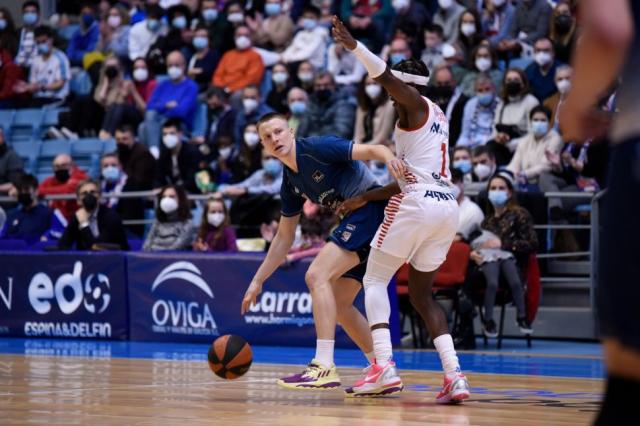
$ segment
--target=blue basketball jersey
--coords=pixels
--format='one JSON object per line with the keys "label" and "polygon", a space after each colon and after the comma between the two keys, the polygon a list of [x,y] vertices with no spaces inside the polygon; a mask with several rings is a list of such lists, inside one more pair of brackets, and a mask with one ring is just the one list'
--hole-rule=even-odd
{"label": "blue basketball jersey", "polygon": [[344,200],[363,193],[377,185],[376,180],[364,163],[352,160],[351,156],[354,142],[334,136],[318,136],[296,140],[296,159],[298,170],[298,174],[285,166],[281,188],[282,214],[287,217],[294,216],[300,213],[306,197],[315,203],[334,209]]}

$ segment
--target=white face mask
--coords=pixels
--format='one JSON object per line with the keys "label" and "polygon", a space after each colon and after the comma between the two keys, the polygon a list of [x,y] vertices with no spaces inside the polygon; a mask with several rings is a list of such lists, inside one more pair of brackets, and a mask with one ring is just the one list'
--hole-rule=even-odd
{"label": "white face mask", "polygon": [[249,148],[253,148],[254,147],[258,144],[260,139],[258,134],[254,132],[245,132],[243,136],[244,136],[244,141]]}
{"label": "white face mask", "polygon": [[298,72],[298,77],[301,82],[309,82],[313,80],[313,73],[309,72],[300,72],[299,74]]}
{"label": "white face mask", "polygon": [[557,88],[560,93],[560,94],[564,94],[568,92],[570,90],[571,86],[571,82],[568,78],[564,78],[556,82],[556,84]]}
{"label": "white face mask", "polygon": [[549,64],[552,60],[552,55],[548,52],[541,51],[534,54],[534,59],[536,63],[540,66],[545,66]]}
{"label": "white face mask", "polygon": [[491,59],[484,57],[478,57],[475,62],[476,69],[477,67],[479,71],[484,72],[488,71],[491,67],[492,63]]}
{"label": "white face mask", "polygon": [[178,135],[174,134],[167,134],[163,136],[163,144],[164,144],[166,148],[170,149],[170,150],[175,148],[178,144],[179,143],[179,139]]}
{"label": "white face mask", "polygon": [[453,2],[453,0],[438,0],[438,3],[441,9],[448,9],[452,6]]}
{"label": "white face mask", "polygon": [[108,17],[107,22],[110,27],[115,28],[119,27],[121,23],[121,17],[116,15],[114,15]]}
{"label": "white face mask", "polygon": [[148,70],[145,68],[138,68],[133,71],[133,79],[139,82],[146,81],[148,78]]}
{"label": "white face mask", "polygon": [[474,172],[476,175],[480,180],[484,180],[488,178],[491,175],[492,171],[490,166],[480,163],[474,167]]}
{"label": "white face mask", "polygon": [[251,45],[251,40],[246,36],[240,36],[235,39],[235,44],[238,50],[244,50],[250,47]]}
{"label": "white face mask", "polygon": [[230,147],[223,147],[225,148],[220,148],[218,151],[220,156],[223,160],[227,160],[231,154],[232,150],[232,148]]}
{"label": "white face mask", "polygon": [[500,7],[507,1],[505,0],[492,0],[493,5],[496,7]]}
{"label": "white face mask", "polygon": [[258,101],[254,99],[250,98],[247,98],[242,100],[244,110],[246,114],[248,114],[254,111],[258,106]]}
{"label": "white face mask", "polygon": [[461,26],[461,33],[468,37],[475,34],[476,32],[476,27],[475,23],[462,23]]}
{"label": "white face mask", "polygon": [[234,12],[236,13],[232,13],[227,16],[228,21],[234,23],[239,23],[243,22],[244,18],[244,17],[243,13],[239,12]]}
{"label": "white face mask", "polygon": [[207,216],[207,220],[209,224],[215,227],[217,227],[224,222],[225,218],[225,214],[221,212],[216,212],[214,213],[208,213]]}
{"label": "white face mask", "polygon": [[393,8],[397,11],[403,10],[407,7],[409,6],[410,1],[408,0],[392,0],[392,4]]}
{"label": "white face mask", "polygon": [[177,211],[178,207],[178,203],[176,199],[171,197],[163,197],[160,202],[160,208],[164,213],[169,214],[173,213],[173,212]]}
{"label": "white face mask", "polygon": [[365,91],[368,97],[373,100],[378,98],[378,97],[381,93],[382,89],[380,85],[378,84],[367,84],[365,87]]}
{"label": "white face mask", "polygon": [[169,76],[171,80],[176,80],[180,79],[183,75],[183,71],[181,67],[177,66],[170,66],[167,71],[168,75]]}
{"label": "white face mask", "polygon": [[272,76],[272,79],[275,84],[283,84],[287,81],[288,75],[286,72],[274,72]]}

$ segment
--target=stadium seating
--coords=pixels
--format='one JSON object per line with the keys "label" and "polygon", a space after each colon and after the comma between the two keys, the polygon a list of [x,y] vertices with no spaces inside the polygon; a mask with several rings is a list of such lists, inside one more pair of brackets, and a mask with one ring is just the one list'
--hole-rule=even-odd
{"label": "stadium seating", "polygon": [[15,113],[9,129],[9,135],[8,139],[14,142],[28,141],[34,139],[37,135],[44,114],[42,109],[17,109]]}

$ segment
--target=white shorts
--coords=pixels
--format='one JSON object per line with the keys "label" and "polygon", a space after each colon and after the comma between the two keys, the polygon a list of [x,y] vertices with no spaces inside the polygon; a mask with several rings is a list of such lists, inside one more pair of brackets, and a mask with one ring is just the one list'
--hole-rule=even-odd
{"label": "white shorts", "polygon": [[371,243],[372,248],[378,249],[387,254],[405,259],[416,269],[423,272],[435,271],[445,260],[449,249],[457,232],[458,222],[458,203],[449,192],[434,185],[415,185],[413,190],[395,195],[391,198],[385,211],[385,218]]}

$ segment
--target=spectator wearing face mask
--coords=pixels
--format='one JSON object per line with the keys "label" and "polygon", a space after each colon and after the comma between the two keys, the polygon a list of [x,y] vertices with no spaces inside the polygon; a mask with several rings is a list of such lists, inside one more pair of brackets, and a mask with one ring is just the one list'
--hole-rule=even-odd
{"label": "spectator wearing face mask", "polygon": [[115,131],[115,138],[117,146],[117,151],[118,159],[123,171],[127,176],[127,184],[132,190],[141,191],[152,189],[156,176],[156,161],[146,145],[136,142],[134,129],[131,125],[123,124]]}
{"label": "spectator wearing face mask", "polygon": [[13,58],[16,54],[18,50],[18,45],[19,41],[17,37],[15,23],[10,11],[4,7],[0,7],[0,48],[1,48],[7,51],[13,62]]}
{"label": "spectator wearing face mask", "polygon": [[456,240],[461,241],[468,241],[472,233],[480,228],[481,224],[484,219],[484,215],[480,207],[464,194],[466,183],[464,182],[463,173],[458,169],[451,169],[451,181],[454,186],[452,193],[455,196],[459,206],[459,213],[458,228],[456,234]]}
{"label": "spectator wearing face mask", "polygon": [[294,28],[294,24],[289,14],[285,12],[282,0],[267,0],[264,4],[265,19],[261,14],[256,14],[255,18],[247,17],[246,22],[253,32],[253,38],[255,45],[269,50],[278,52],[282,52],[291,41]]}
{"label": "spectator wearing face mask", "polygon": [[192,43],[192,38],[193,34],[191,30],[191,23],[192,17],[190,9],[185,4],[178,4],[169,7],[166,14],[168,26],[166,34],[160,35],[150,48],[149,52],[159,52],[160,57],[164,57],[174,51],[179,51],[187,58],[189,59],[194,50]]}
{"label": "spectator wearing face mask", "polygon": [[429,86],[429,97],[440,106],[449,121],[449,139],[455,142],[459,138],[462,126],[462,122],[465,106],[469,98],[463,94],[461,89],[457,87],[451,68],[447,66],[443,65],[436,68],[433,73],[433,86]]}
{"label": "spectator wearing face mask", "polygon": [[86,3],[81,7],[80,22],[80,27],[72,36],[66,51],[68,57],[72,66],[82,66],[82,61],[85,54],[94,51],[96,47],[100,33],[98,22],[96,20],[96,12],[92,4]]}
{"label": "spectator wearing face mask", "polygon": [[192,43],[195,52],[189,61],[187,71],[188,76],[194,80],[198,84],[199,92],[203,92],[208,88],[214,72],[220,59],[219,51],[211,49],[209,45],[209,38],[207,30],[205,26],[199,26],[195,31]]}
{"label": "spectator wearing face mask", "polygon": [[327,54],[328,54],[327,69],[334,77],[337,86],[344,87],[348,89],[353,88],[361,81],[366,72],[365,68],[356,58],[352,53],[345,49],[341,44],[334,43],[329,46]]}
{"label": "spectator wearing face mask", "polygon": [[554,82],[558,91],[546,99],[543,104],[552,111],[552,117],[551,121],[555,130],[557,130],[559,125],[558,122],[558,112],[562,104],[566,98],[571,87],[571,80],[573,72],[572,68],[567,65],[559,65],[556,69]]}
{"label": "spectator wearing face mask", "polygon": [[30,67],[34,58],[37,54],[37,50],[35,38],[35,29],[40,23],[40,6],[38,1],[30,0],[24,2],[22,5],[22,18],[23,26],[20,30],[19,35],[19,44],[18,51],[15,57],[15,63],[20,66],[25,67]]}
{"label": "spectator wearing face mask", "polygon": [[572,13],[571,6],[567,0],[558,1],[553,13],[549,37],[553,44],[557,60],[566,64],[570,63],[573,50],[577,37],[577,23]]}
{"label": "spectator wearing face mask", "polygon": [[124,6],[119,4],[110,8],[107,15],[106,20],[100,23],[100,35],[96,46],[96,50],[106,53],[112,53],[116,55],[120,61],[127,61],[129,57],[129,38],[131,27],[129,24],[130,20],[129,14]]}
{"label": "spectator wearing face mask", "polygon": [[250,85],[244,88],[241,95],[242,103],[242,110],[237,114],[235,125],[235,140],[239,143],[242,139],[242,132],[248,123],[255,123],[265,114],[273,111],[273,109],[264,103],[261,98],[258,87]]}
{"label": "spectator wearing face mask", "polygon": [[308,96],[307,92],[298,87],[294,87],[288,91],[287,98],[288,105],[291,113],[288,120],[289,127],[293,129],[297,138],[298,134],[298,129],[301,121],[307,112]]}
{"label": "spectator wearing face mask", "polygon": [[485,9],[483,10],[482,17],[484,32],[489,38],[490,43],[493,48],[496,48],[498,44],[508,36],[508,31],[515,14],[515,7],[510,0],[489,0],[485,2]]}
{"label": "spectator wearing face mask", "polygon": [[195,175],[199,171],[201,162],[204,158],[197,146],[193,144],[186,143],[182,129],[182,125],[180,121],[176,119],[170,119],[165,122],[162,127],[162,146],[158,163],[159,170],[157,186],[163,186],[168,184],[181,186],[187,191],[191,193],[199,192],[196,183]]}
{"label": "spectator wearing face mask", "polygon": [[388,63],[390,67],[392,67],[397,64],[405,60],[412,58],[413,54],[410,48],[408,41],[404,38],[396,37],[391,42],[389,45],[388,54]]}
{"label": "spectator wearing face mask", "polygon": [[244,180],[258,170],[262,168],[262,146],[260,143],[258,132],[255,123],[250,123],[244,129],[242,133],[242,143],[240,147],[235,145],[228,148],[233,150],[231,154],[226,156],[229,157],[228,163],[233,157],[234,161],[229,168],[232,173],[231,177],[227,181],[221,183],[236,183]]}
{"label": "spectator wearing face mask", "polygon": [[[64,194],[74,194],[80,181],[88,179],[87,174],[75,165],[71,157],[66,154],[60,154],[53,159],[53,167],[54,175],[48,177],[41,182],[38,189],[41,196]],[[68,221],[72,218],[77,209],[77,205],[75,200],[52,200],[49,205],[52,210],[58,209]]]}
{"label": "spectator wearing face mask", "polygon": [[129,59],[134,62],[136,59],[146,57],[151,47],[161,35],[163,35],[166,31],[161,21],[164,11],[157,5],[149,5],[146,9],[146,15],[145,19],[133,25],[130,31],[128,45]]}
{"label": "spectator wearing face mask", "polygon": [[196,144],[206,143],[209,147],[210,151],[215,152],[217,148],[217,142],[221,137],[225,137],[235,144],[235,126],[236,118],[238,113],[236,109],[231,106],[229,102],[229,94],[220,87],[212,86],[206,91],[207,115],[207,125],[205,135],[200,137],[192,138]]}
{"label": "spectator wearing face mask", "polygon": [[159,128],[162,122],[168,119],[177,119],[186,125],[189,129],[192,127],[197,105],[198,86],[194,81],[185,76],[185,63],[184,56],[178,51],[173,51],[167,57],[167,71],[169,79],[158,84],[152,94],[147,106],[144,124],[144,132],[140,133],[145,143],[149,146],[157,146],[159,142]]}
{"label": "spectator wearing face mask", "polygon": [[508,28],[506,37],[497,44],[497,50],[501,52],[510,53],[515,53],[522,50],[521,43],[532,46],[536,40],[542,37],[546,37],[548,33],[552,10],[549,4],[546,0],[522,0],[516,3],[513,20],[511,20]]}
{"label": "spectator wearing face mask", "polygon": [[333,76],[328,72],[324,72],[316,76],[314,84],[314,93],[310,97],[305,113],[302,117],[297,132],[300,137],[331,134],[350,139],[353,134],[353,128],[355,117],[355,106],[350,102],[348,94],[336,90]]}
{"label": "spectator wearing face mask", "polygon": [[6,219],[6,226],[0,229],[0,238],[7,239],[21,239],[30,244],[39,241],[44,234],[48,231],[51,226],[52,220],[52,211],[47,207],[39,202],[38,195],[38,182],[34,175],[24,174],[16,184],[18,207],[8,212]]}
{"label": "spectator wearing face mask", "polygon": [[106,206],[100,204],[100,187],[98,183],[89,179],[78,183],[76,194],[79,207],[72,216],[62,236],[58,242],[58,248],[64,250],[94,250],[104,248],[124,250],[128,250],[129,246],[121,219],[115,211]]}
{"label": "spectator wearing face mask", "polygon": [[534,62],[527,67],[525,71],[531,86],[531,93],[541,102],[556,92],[555,78],[556,70],[559,64],[555,58],[555,54],[553,45],[549,39],[545,37],[536,41],[534,47]]}
{"label": "spectator wearing face mask", "polygon": [[273,66],[271,76],[273,85],[266,98],[266,104],[275,111],[284,114],[290,113],[287,101],[287,95],[292,86],[291,80],[286,66],[282,63],[278,63]]}
{"label": "spectator wearing face mask", "polygon": [[466,96],[471,97],[476,96],[476,79],[481,75],[488,77],[491,80],[496,91],[500,91],[502,87],[503,72],[497,68],[497,63],[494,52],[488,45],[481,44],[473,51],[472,58],[471,70],[465,74],[460,83],[461,89]]}
{"label": "spectator wearing face mask", "polygon": [[133,63],[132,76],[135,88],[135,92],[130,92],[136,107],[142,115],[146,111],[146,107],[157,84],[155,77],[150,71],[144,58],[138,58]]}
{"label": "spectator wearing face mask", "polygon": [[381,85],[366,74],[359,83],[357,95],[358,106],[356,112],[355,130],[353,140],[357,143],[380,144],[389,144],[395,123],[395,115],[393,105],[388,95]]}
{"label": "spectator wearing face mask", "polygon": [[495,158],[491,150],[486,146],[481,145],[475,148],[472,153],[472,163],[473,167],[472,182],[465,182],[465,188],[470,191],[475,191],[477,192],[485,190],[490,177],[494,175],[497,169]]}
{"label": "spectator wearing face mask", "polygon": [[143,251],[177,251],[190,249],[194,238],[194,229],[191,218],[192,217],[189,203],[185,190],[179,185],[169,185],[162,188],[157,197],[155,213],[155,219],[143,245]]}
{"label": "spectator wearing face mask", "polygon": [[531,122],[531,131],[522,138],[512,141],[517,147],[511,161],[507,167],[517,178],[519,185],[537,184],[539,176],[543,173],[551,171],[552,166],[548,158],[547,152],[557,155],[562,151],[563,144],[562,140],[557,132],[551,128],[550,122],[551,118],[551,113],[549,109],[543,106],[538,106],[533,108],[530,114]]}
{"label": "spectator wearing face mask", "polygon": [[435,24],[431,24],[426,27],[424,31],[424,41],[425,47],[421,55],[421,59],[431,71],[445,62],[442,52],[444,45],[444,36],[442,26]]}
{"label": "spectator wearing face mask", "polygon": [[484,145],[490,140],[493,130],[493,124],[496,113],[500,107],[502,102],[497,95],[493,81],[483,74],[479,74],[476,79],[475,84],[475,96],[470,99],[466,104],[464,110],[461,133],[455,145],[468,147],[472,149],[477,146]]}
{"label": "spectator wearing face mask", "polygon": [[30,70],[28,83],[20,82],[14,86],[14,91],[18,94],[30,94],[33,98],[28,102],[26,106],[33,107],[37,107],[52,103],[64,101],[69,94],[70,70],[69,62],[66,55],[61,51],[53,47],[53,31],[48,27],[40,26],[35,29],[34,36],[37,48],[37,54],[32,60]]}
{"label": "spectator wearing face mask", "polygon": [[308,61],[303,61],[298,67],[296,77],[297,81],[296,85],[306,91],[309,95],[313,93],[314,87],[314,82],[316,74],[316,71],[312,64]]}
{"label": "spectator wearing face mask", "polygon": [[236,237],[235,230],[230,224],[228,212],[225,204],[223,200],[219,198],[210,198],[206,203],[202,216],[201,221],[196,240],[193,244],[193,250],[203,252],[237,252]]}
{"label": "spectator wearing face mask", "polygon": [[290,44],[282,53],[282,60],[287,64],[305,61],[309,61],[315,68],[320,69],[324,68],[327,48],[326,47],[329,40],[329,34],[326,27],[318,25],[318,21],[320,17],[320,10],[314,6],[309,5],[305,8],[300,22],[301,30],[297,32]]}
{"label": "spectator wearing face mask", "polygon": [[[244,11],[244,3],[237,0],[232,0],[224,4],[224,10],[223,17],[225,21],[224,32],[220,33],[219,35],[221,46],[221,52],[225,53],[237,47],[235,40],[237,38],[236,31],[240,26],[246,26],[246,19]],[[250,31],[248,37],[252,37]]]}
{"label": "spectator wearing face mask", "polygon": [[[200,12],[198,18],[199,25],[203,26],[207,29],[210,42],[210,48],[219,51],[222,55],[225,51],[223,45],[224,35],[229,33],[232,29],[231,24],[227,19],[226,15],[220,11],[221,7],[220,3],[216,0],[202,0],[200,4]],[[231,41],[233,38],[233,34],[231,31]]]}
{"label": "spectator wearing face mask", "polygon": [[441,26],[443,29],[444,40],[449,44],[453,44],[457,41],[460,19],[465,10],[465,8],[454,0],[438,0],[439,8],[433,19],[433,23]]}
{"label": "spectator wearing face mask", "polygon": [[529,85],[528,80],[524,72],[518,69],[510,69],[505,72],[503,84],[503,88],[500,96],[502,103],[495,116],[493,133],[491,139],[487,144],[492,151],[499,166],[508,164],[512,156],[512,151],[508,148],[508,144],[514,139],[521,137],[529,131],[530,125],[530,111],[540,103],[536,97],[529,93]]}
{"label": "spectator wearing face mask", "polygon": [[212,81],[213,85],[221,87],[230,92],[236,92],[241,90],[250,85],[259,86],[263,76],[264,70],[264,65],[261,56],[252,48],[251,35],[249,28],[243,25],[237,27],[235,31],[235,38],[236,48],[228,51],[223,56],[213,76]]}
{"label": "spectator wearing face mask", "polygon": [[477,11],[470,9],[466,9],[460,17],[457,40],[455,44],[456,49],[459,53],[462,59],[462,64],[467,68],[471,68],[475,65],[473,59],[473,53],[484,39],[482,31],[480,16]]}

